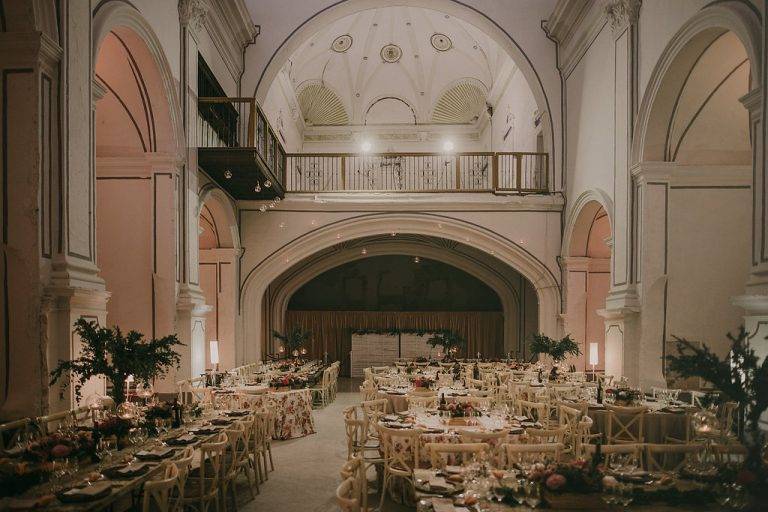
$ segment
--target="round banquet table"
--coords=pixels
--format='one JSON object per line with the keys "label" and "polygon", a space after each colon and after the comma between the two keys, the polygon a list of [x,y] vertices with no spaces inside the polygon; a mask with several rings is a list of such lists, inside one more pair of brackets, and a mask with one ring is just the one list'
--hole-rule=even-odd
{"label": "round banquet table", "polygon": [[[644,418],[643,432],[644,442],[649,443],[667,443],[667,437],[672,437],[679,440],[685,440],[688,417],[684,412],[666,412],[658,410],[647,412]],[[607,417],[609,413],[605,408],[590,405],[588,414],[593,420],[591,431],[593,433],[607,434]]]}
{"label": "round banquet table", "polygon": [[[411,391],[401,391],[395,392],[387,390],[379,390],[377,393],[377,399],[388,399],[387,410],[388,413],[395,413],[407,411],[408,409],[407,395]],[[455,402],[458,396],[469,396],[469,394],[465,391],[448,388],[441,388],[435,392],[438,400],[441,394],[443,394],[447,403]]]}

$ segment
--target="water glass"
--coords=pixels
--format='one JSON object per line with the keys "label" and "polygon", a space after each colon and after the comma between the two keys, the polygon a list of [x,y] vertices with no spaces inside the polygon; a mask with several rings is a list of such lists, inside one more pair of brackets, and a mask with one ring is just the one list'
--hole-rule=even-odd
{"label": "water glass", "polygon": [[542,500],[541,495],[541,490],[539,484],[536,482],[531,481],[527,481],[525,488],[525,503],[530,507],[534,509],[540,504]]}

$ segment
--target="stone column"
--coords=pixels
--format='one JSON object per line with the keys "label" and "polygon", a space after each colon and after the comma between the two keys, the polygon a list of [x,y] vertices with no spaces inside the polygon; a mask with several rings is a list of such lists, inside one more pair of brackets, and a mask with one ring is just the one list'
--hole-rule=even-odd
{"label": "stone column", "polygon": [[[744,295],[732,298],[733,304],[743,308],[745,312],[744,319],[744,326],[750,334],[750,343],[761,358],[768,356],[768,294],[768,234],[765,212],[767,208],[765,190],[766,183],[765,174],[765,143],[762,125],[762,113],[765,100],[766,87],[765,70],[763,69],[762,87],[747,94],[741,100],[750,115],[751,139],[753,143],[753,196],[754,200],[753,211],[753,241],[752,268],[746,285]],[[763,20],[763,29],[766,29],[766,20]],[[768,61],[763,54],[764,64]]]}
{"label": "stone column", "polygon": [[186,157],[179,179],[179,195],[178,199],[179,223],[178,233],[179,249],[178,273],[179,281],[176,309],[176,331],[185,345],[182,349],[182,367],[175,375],[175,380],[196,376],[205,368],[205,345],[207,338],[205,331],[205,315],[210,309],[205,303],[205,299],[199,286],[198,202],[197,157],[197,144],[195,126],[197,111],[197,84],[198,32],[203,28],[208,6],[203,0],[179,0],[178,7],[181,30],[181,54],[180,97],[187,144]]}

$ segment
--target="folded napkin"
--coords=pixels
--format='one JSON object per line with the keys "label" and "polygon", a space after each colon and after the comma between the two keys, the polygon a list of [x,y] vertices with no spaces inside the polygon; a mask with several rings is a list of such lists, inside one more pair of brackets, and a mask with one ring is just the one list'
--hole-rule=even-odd
{"label": "folded napkin", "polygon": [[452,500],[447,498],[432,498],[432,505],[435,512],[456,512],[457,508],[453,504]]}
{"label": "folded napkin", "polygon": [[126,478],[135,476],[145,473],[151,466],[151,464],[145,463],[140,463],[136,464],[131,464],[123,466],[117,466],[105,469],[104,472],[106,476],[114,478]]}
{"label": "folded napkin", "polygon": [[98,482],[91,485],[80,487],[76,487],[63,492],[62,495],[68,497],[79,497],[94,498],[107,493],[110,491],[112,484],[109,482]]}
{"label": "folded napkin", "polygon": [[162,459],[168,457],[175,451],[171,448],[165,447],[159,447],[161,448],[156,448],[150,451],[144,450],[139,451],[135,454],[137,458],[150,460],[157,459]]}
{"label": "folded napkin", "polygon": [[222,426],[226,426],[231,424],[232,420],[224,418],[214,418],[209,422],[213,425]]}
{"label": "folded napkin", "polygon": [[443,472],[447,474],[460,474],[464,472],[464,468],[461,466],[451,465],[447,465],[443,468]]}
{"label": "folded napkin", "polygon": [[209,427],[201,427],[194,429],[190,429],[189,432],[193,434],[206,435],[210,435],[218,433],[220,430],[219,428]]}
{"label": "folded napkin", "polygon": [[398,421],[400,418],[400,416],[396,414],[388,414],[383,417],[383,419],[386,421]]}
{"label": "folded napkin", "polygon": [[233,417],[243,417],[248,415],[249,411],[245,410],[234,410],[232,411],[227,411],[224,413],[226,416]]}
{"label": "folded napkin", "polygon": [[189,433],[181,435],[175,438],[167,439],[166,443],[170,445],[185,445],[190,444],[196,441],[196,437]]}
{"label": "folded napkin", "polygon": [[429,476],[428,482],[430,490],[439,492],[442,491],[450,491],[454,490],[454,485],[446,481],[445,477],[440,476],[436,475]]}
{"label": "folded napkin", "polygon": [[527,416],[523,416],[517,415],[512,417],[514,418],[513,419],[520,422],[525,422],[529,421],[529,418]]}

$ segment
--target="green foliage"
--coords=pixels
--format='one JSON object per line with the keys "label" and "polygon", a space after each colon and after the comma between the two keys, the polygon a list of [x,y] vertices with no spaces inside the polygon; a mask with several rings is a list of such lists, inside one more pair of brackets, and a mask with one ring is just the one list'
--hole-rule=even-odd
{"label": "green foliage", "polygon": [[308,345],[312,335],[311,331],[305,330],[298,326],[295,326],[284,335],[275,330],[272,331],[273,337],[281,341],[287,354],[291,354],[294,350],[298,350],[306,344]]}
{"label": "green foliage", "polygon": [[457,353],[463,352],[467,345],[467,341],[456,332],[449,330],[443,330],[430,337],[426,342],[433,348],[439,345],[443,347],[443,351],[446,357],[453,351]]}
{"label": "green foliage", "polygon": [[749,336],[742,325],[735,336],[729,332],[728,337],[731,342],[731,350],[727,357],[721,360],[705,343],[700,346],[682,338],[674,337],[677,343],[677,355],[667,355],[668,369],[678,374],[683,378],[698,377],[710,383],[728,399],[738,403],[741,409],[745,413],[746,429],[741,435],[741,441],[757,453],[752,458],[760,458],[758,454],[764,438],[764,434],[759,425],[760,416],[768,409],[768,357],[761,362],[749,344]]}
{"label": "green foliage", "polygon": [[137,382],[149,382],[164,375],[170,367],[178,367],[180,363],[180,356],[173,348],[178,345],[183,345],[174,334],[145,342],[143,334],[131,330],[125,337],[119,327],[105,328],[81,318],[75,322],[75,330],[82,342],[80,357],[69,361],[59,361],[58,365],[51,373],[50,386],[67,374],[72,376],[75,382],[75,394],[80,400],[82,386],[93,376],[105,376],[112,384],[111,396],[117,404],[125,402],[125,379],[132,374]]}
{"label": "green foliage", "polygon": [[570,334],[559,340],[555,340],[543,334],[533,333],[530,348],[532,353],[549,355],[555,362],[559,362],[565,359],[567,355],[579,356],[581,352],[579,345],[570,336]]}

